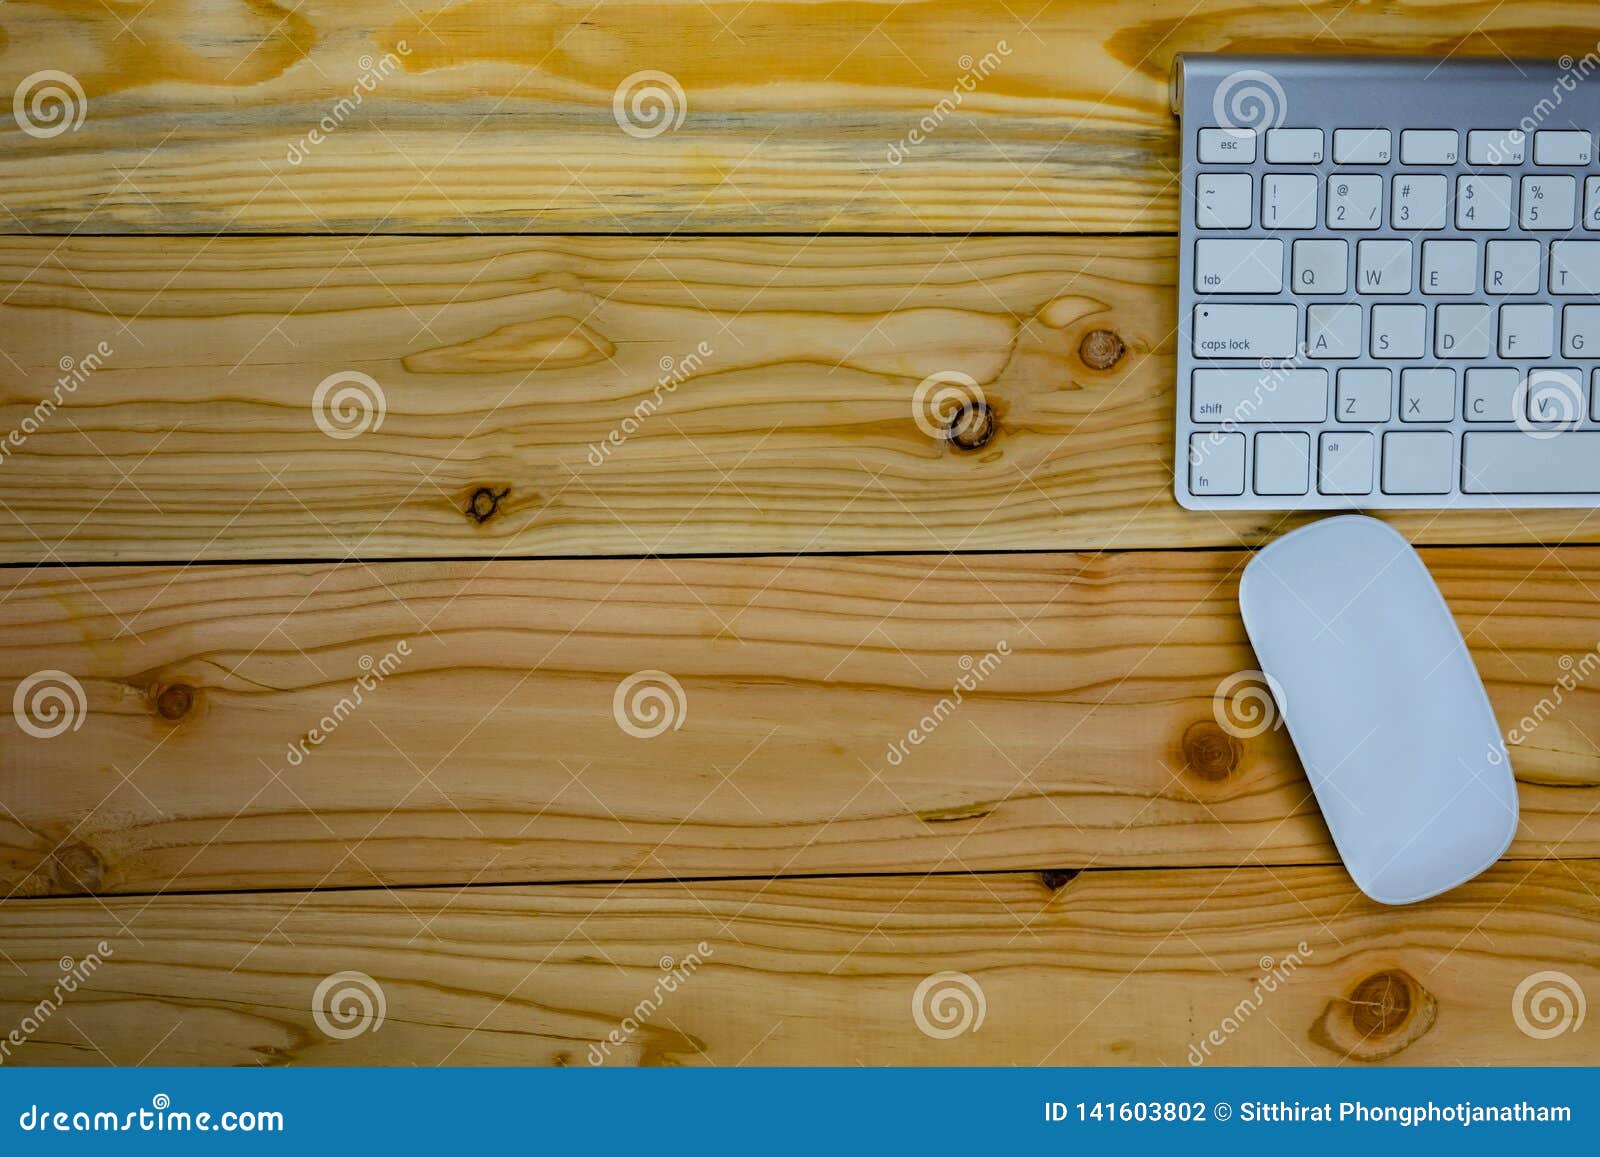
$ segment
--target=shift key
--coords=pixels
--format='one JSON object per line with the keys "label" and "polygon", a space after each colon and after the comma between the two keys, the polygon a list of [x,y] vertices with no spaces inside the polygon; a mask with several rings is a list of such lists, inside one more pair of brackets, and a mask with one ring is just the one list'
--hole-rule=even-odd
{"label": "shift key", "polygon": [[1298,308],[1295,304],[1231,305],[1206,304],[1195,308],[1193,332],[1193,353],[1198,358],[1286,358],[1295,354],[1298,330]]}

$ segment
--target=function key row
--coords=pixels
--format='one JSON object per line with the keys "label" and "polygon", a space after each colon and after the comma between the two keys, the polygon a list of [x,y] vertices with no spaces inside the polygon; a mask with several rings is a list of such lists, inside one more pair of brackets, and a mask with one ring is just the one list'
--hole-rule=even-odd
{"label": "function key row", "polygon": [[[1343,128],[1333,130],[1333,158],[1338,165],[1384,165],[1392,159],[1392,132],[1385,128]],[[1454,165],[1459,157],[1460,133],[1453,129],[1413,129],[1400,131],[1400,161],[1407,165]],[[1540,130],[1533,133],[1533,163],[1544,166],[1587,166],[1593,155],[1593,140],[1587,130]],[[1468,134],[1468,163],[1475,166],[1517,166],[1526,162],[1526,134],[1517,129],[1469,130]],[[1265,158],[1270,164],[1320,164],[1324,155],[1324,130],[1286,127],[1266,130]],[[1206,128],[1199,132],[1198,157],[1201,164],[1248,164],[1256,161],[1258,133],[1250,129]]]}
{"label": "function key row", "polygon": [[[1261,176],[1258,215],[1254,176],[1250,173],[1206,172],[1195,177],[1196,224],[1199,229],[1247,229],[1254,225],[1277,230],[1307,230],[1317,228],[1320,219],[1334,230],[1375,230],[1384,226],[1385,177],[1377,174],[1335,174],[1324,178],[1308,173],[1272,173]],[[1441,174],[1394,174],[1389,180],[1387,222],[1395,229],[1430,231],[1446,229],[1453,201],[1455,228],[1464,231],[1505,231],[1515,225],[1526,232],[1571,230],[1577,222],[1579,189],[1574,175],[1527,174],[1517,184],[1507,175],[1464,175],[1457,177],[1453,199],[1448,177]],[[1585,177],[1582,193],[1582,226],[1589,231],[1600,230],[1600,176]]]}

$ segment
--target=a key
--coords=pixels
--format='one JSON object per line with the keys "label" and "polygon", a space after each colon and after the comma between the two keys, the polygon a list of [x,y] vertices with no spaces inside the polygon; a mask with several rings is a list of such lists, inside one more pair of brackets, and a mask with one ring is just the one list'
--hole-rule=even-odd
{"label": "a key", "polygon": [[1191,434],[1189,444],[1189,487],[1191,493],[1198,496],[1213,495],[1241,495],[1244,490],[1245,458],[1245,434],[1234,432],[1211,431],[1213,432]]}
{"label": "a key", "polygon": [[1311,128],[1275,128],[1267,131],[1266,154],[1269,164],[1316,164],[1322,160],[1323,134],[1321,129]]}
{"label": "a key", "polygon": [[1422,357],[1424,353],[1424,338],[1426,323],[1426,307],[1421,305],[1373,305],[1371,312],[1371,355],[1376,358],[1394,358],[1409,359]]}
{"label": "a key", "polygon": [[1563,308],[1562,356],[1572,358],[1587,358],[1596,356],[1600,351],[1600,305],[1568,305]]}
{"label": "a key", "polygon": [[1503,358],[1531,359],[1546,358],[1552,356],[1554,326],[1553,307],[1545,304],[1505,305],[1500,308],[1499,337],[1499,355]]}
{"label": "a key", "polygon": [[1511,219],[1512,182],[1510,176],[1463,176],[1457,178],[1456,223],[1460,230],[1503,230],[1509,228]]}
{"label": "a key", "polygon": [[1493,347],[1493,312],[1491,306],[1476,304],[1441,304],[1435,308],[1434,351],[1437,358],[1484,358],[1489,356]]}
{"label": "a key", "polygon": [[1535,437],[1520,431],[1498,432],[1468,432],[1463,439],[1463,491],[1470,493],[1509,494],[1558,493],[1600,493],[1600,432],[1567,430],[1550,437]]}
{"label": "a key", "polygon": [[1344,293],[1348,285],[1348,242],[1342,239],[1320,240],[1302,239],[1294,241],[1292,251],[1291,288],[1293,292],[1303,294],[1331,294]]}
{"label": "a key", "polygon": [[1245,164],[1253,162],[1256,157],[1256,134],[1252,131],[1238,129],[1204,128],[1199,131],[1197,155],[1201,164]]}
{"label": "a key", "polygon": [[1375,174],[1334,175],[1327,180],[1326,218],[1329,229],[1375,229],[1381,226],[1381,209],[1383,178]]}
{"label": "a key", "polygon": [[1412,284],[1412,242],[1408,240],[1360,240],[1357,247],[1357,292],[1364,294],[1394,294],[1410,292]]}
{"label": "a key", "polygon": [[1600,294],[1600,241],[1554,241],[1551,245],[1549,279],[1549,289],[1552,294],[1576,294],[1593,295]]}
{"label": "a key", "polygon": [[1321,369],[1273,370],[1244,369],[1194,370],[1192,377],[1192,418],[1197,423],[1265,423],[1320,422],[1327,418],[1328,395],[1327,372]]}
{"label": "a key", "polygon": [[1204,173],[1196,176],[1196,224],[1198,228],[1247,228],[1251,224],[1252,178],[1249,174],[1215,173]]}
{"label": "a key", "polygon": [[1391,494],[1447,494],[1453,489],[1454,467],[1454,436],[1447,432],[1406,432],[1389,432],[1384,435],[1381,486],[1383,492]]}
{"label": "a key", "polygon": [[1406,130],[1401,133],[1401,162],[1408,165],[1453,165],[1457,160],[1459,138],[1456,130]]}
{"label": "a key", "polygon": [[1232,239],[1200,239],[1196,244],[1195,290],[1208,294],[1231,293],[1277,293],[1282,289],[1283,260],[1283,241],[1274,238]]}
{"label": "a key", "polygon": [[1592,177],[1585,178],[1584,228],[1591,231],[1600,230],[1600,177]]}
{"label": "a key", "polygon": [[1532,231],[1558,231],[1572,228],[1574,222],[1576,187],[1574,178],[1570,176],[1527,175],[1522,178],[1520,222],[1522,228]]}
{"label": "a key", "polygon": [[1580,420],[1586,409],[1583,386],[1584,376],[1582,371],[1568,367],[1539,368],[1530,372],[1518,392],[1523,397],[1524,413],[1528,420],[1536,424],[1553,424],[1559,427],[1568,427]]}
{"label": "a key", "polygon": [[1352,304],[1309,305],[1307,312],[1306,352],[1309,357],[1336,359],[1359,357],[1361,350],[1361,306]]}
{"label": "a key", "polygon": [[1205,304],[1195,309],[1193,332],[1193,352],[1196,356],[1210,358],[1284,358],[1295,354],[1298,323],[1298,308],[1292,304],[1231,305]]}
{"label": "a key", "polygon": [[1432,240],[1423,241],[1422,253],[1421,291],[1425,294],[1462,294],[1474,292],[1477,288],[1477,242],[1468,240]]}
{"label": "a key", "polygon": [[1387,164],[1390,158],[1391,142],[1391,130],[1379,128],[1354,128],[1350,129],[1336,129],[1334,133],[1334,159],[1337,164]]}
{"label": "a key", "polygon": [[1496,241],[1488,241],[1485,247],[1485,287],[1487,294],[1498,295],[1531,294],[1538,292],[1539,284],[1540,243],[1536,241]]}
{"label": "a key", "polygon": [[1361,423],[1378,423],[1388,421],[1392,413],[1391,370],[1378,368],[1346,368],[1338,371],[1336,393],[1335,419],[1342,422]]}
{"label": "a key", "polygon": [[1521,374],[1515,368],[1469,368],[1464,376],[1465,419],[1470,422],[1511,422],[1515,420],[1515,400],[1521,381]]}
{"label": "a key", "polygon": [[1392,178],[1391,193],[1391,224],[1395,229],[1435,230],[1444,228],[1447,196],[1447,180],[1443,175],[1421,174],[1397,174]]}
{"label": "a key", "polygon": [[1592,153],[1591,133],[1584,130],[1542,130],[1534,133],[1534,163],[1538,165],[1569,165],[1573,166],[1588,165]]}
{"label": "a key", "polygon": [[1316,227],[1318,180],[1314,175],[1300,174],[1269,174],[1262,178],[1262,224],[1268,228],[1285,229],[1308,229]]}
{"label": "a key", "polygon": [[1472,166],[1505,166],[1522,165],[1525,153],[1525,136],[1519,129],[1477,130],[1468,132],[1468,161]]}
{"label": "a key", "polygon": [[1351,431],[1328,431],[1319,435],[1319,468],[1318,488],[1320,493],[1331,495],[1358,495],[1370,493],[1372,488],[1374,441],[1371,433]]}
{"label": "a key", "polygon": [[1403,422],[1449,422],[1455,413],[1455,370],[1440,368],[1413,368],[1402,371],[1400,389],[1400,417]]}
{"label": "a key", "polygon": [[1304,495],[1309,487],[1310,439],[1308,434],[1299,432],[1263,432],[1255,436],[1254,490],[1259,495]]}

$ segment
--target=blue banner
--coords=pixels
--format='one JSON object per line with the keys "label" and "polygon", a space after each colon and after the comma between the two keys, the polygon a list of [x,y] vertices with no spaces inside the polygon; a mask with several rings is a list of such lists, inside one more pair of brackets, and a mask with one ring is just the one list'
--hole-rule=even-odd
{"label": "blue banner", "polygon": [[166,1150],[189,1145],[312,1152],[403,1146],[406,1151],[487,1141],[550,1150],[681,1147],[688,1154],[975,1152],[1002,1146],[1034,1152],[1179,1152],[1198,1147],[1251,1153],[1264,1144],[1298,1154],[1448,1144],[1452,1153],[1492,1152],[1534,1141],[1564,1147],[1554,1152],[1594,1152],[1599,1137],[1593,1069],[534,1069],[149,1069],[0,1070],[0,1152],[14,1154],[62,1148]]}

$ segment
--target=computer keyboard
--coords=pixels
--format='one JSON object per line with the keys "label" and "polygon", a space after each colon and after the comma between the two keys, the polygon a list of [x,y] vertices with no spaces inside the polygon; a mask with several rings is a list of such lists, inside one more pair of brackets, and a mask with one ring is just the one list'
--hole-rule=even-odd
{"label": "computer keyboard", "polygon": [[1600,130],[1600,58],[1551,62],[1185,55],[1174,65],[1172,97],[1182,125],[1182,183],[1175,494],[1194,510],[1600,506],[1600,179],[1595,140]]}

